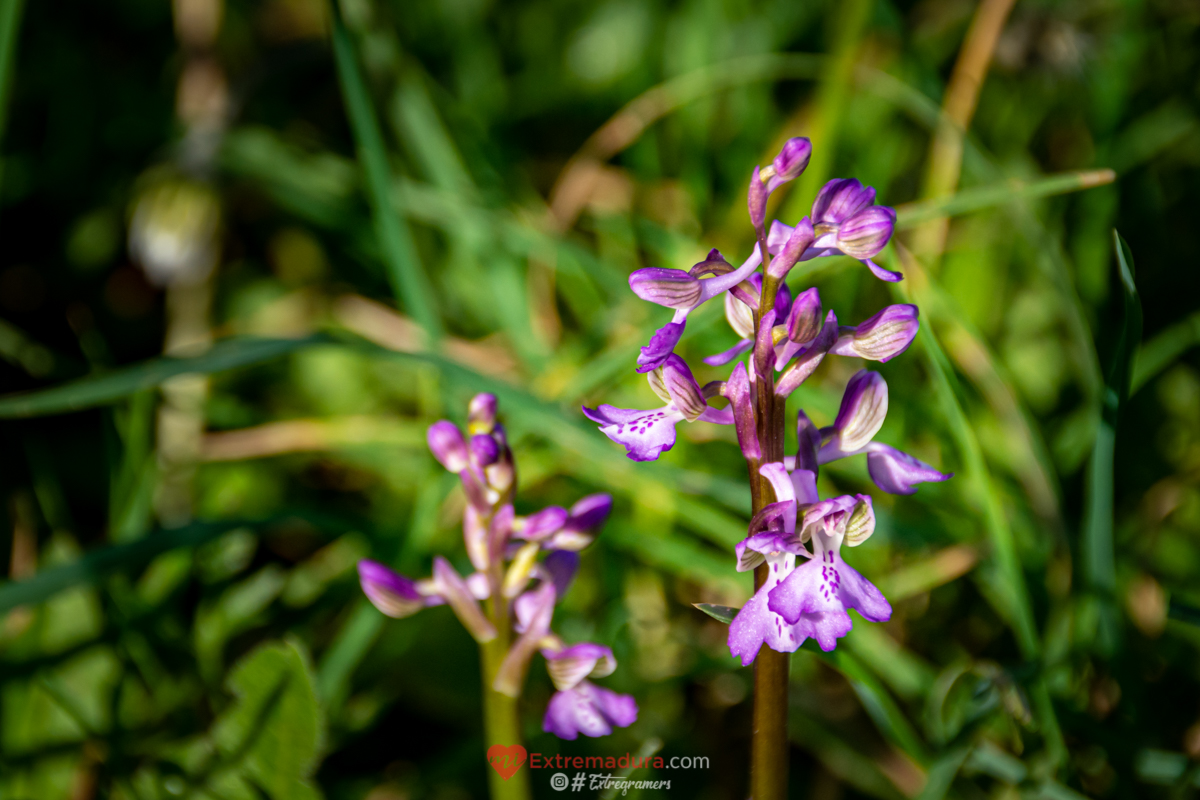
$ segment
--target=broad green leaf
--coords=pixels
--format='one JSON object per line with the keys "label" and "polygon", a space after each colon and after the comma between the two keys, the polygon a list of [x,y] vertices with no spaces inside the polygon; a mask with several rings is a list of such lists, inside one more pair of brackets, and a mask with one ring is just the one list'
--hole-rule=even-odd
{"label": "broad green leaf", "polygon": [[248,782],[273,800],[314,800],[321,795],[310,779],[316,766],[323,737],[323,721],[308,657],[294,640],[261,645],[231,669],[226,685],[236,700],[214,725],[212,736],[223,767],[238,778]]}
{"label": "broad green leaf", "polygon": [[201,355],[190,357],[163,356],[109,372],[85,377],[46,389],[0,397],[0,418],[22,418],[67,413],[108,404],[159,385],[177,375],[193,373],[215,373],[262,363],[306,347],[330,342],[328,337],[318,335],[300,339],[269,339],[250,337],[232,337],[220,340]]}

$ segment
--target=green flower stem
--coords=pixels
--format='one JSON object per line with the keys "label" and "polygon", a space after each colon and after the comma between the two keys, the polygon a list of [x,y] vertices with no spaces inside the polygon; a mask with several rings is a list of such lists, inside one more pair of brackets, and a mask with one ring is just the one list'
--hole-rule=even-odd
{"label": "green flower stem", "polygon": [[[522,745],[518,700],[496,691],[492,687],[496,674],[507,652],[509,644],[509,631],[506,623],[503,627],[497,625],[498,634],[495,639],[481,645],[484,710],[485,746],[489,748],[494,745]],[[488,765],[489,793],[492,800],[530,800],[529,770],[527,766],[522,767],[506,780]]]}

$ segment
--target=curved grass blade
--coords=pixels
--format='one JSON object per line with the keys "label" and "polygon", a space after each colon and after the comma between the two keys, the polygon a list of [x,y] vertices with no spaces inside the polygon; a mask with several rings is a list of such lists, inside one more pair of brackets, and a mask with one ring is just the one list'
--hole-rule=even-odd
{"label": "curved grass blade", "polygon": [[376,233],[394,290],[408,311],[433,339],[440,338],[443,332],[427,277],[423,272],[419,255],[409,229],[391,201],[391,174],[380,128],[337,2],[331,2],[332,42],[336,66],[350,124],[357,146]]}
{"label": "curved grass blade", "polygon": [[209,374],[262,363],[306,347],[333,342],[329,336],[316,335],[300,339],[274,339],[250,337],[232,337],[220,340],[202,355],[184,358],[164,356],[102,374],[90,376],[46,389],[0,397],[0,418],[24,418],[67,413],[105,405],[154,387],[177,375],[193,373]]}
{"label": "curved grass blade", "polygon": [[1090,589],[1098,595],[1100,616],[1099,645],[1106,650],[1116,646],[1117,624],[1113,595],[1115,591],[1115,558],[1113,548],[1113,497],[1115,438],[1120,412],[1128,397],[1134,361],[1142,330],[1142,316],[1140,300],[1134,280],[1132,255],[1120,234],[1113,230],[1113,241],[1123,295],[1123,320],[1117,346],[1107,372],[1101,420],[1097,430],[1085,484],[1086,502],[1083,525],[1083,569]]}
{"label": "curved grass blade", "polygon": [[1168,328],[1143,345],[1138,350],[1132,372],[1130,384],[1130,394],[1134,394],[1151,379],[1155,377],[1173,363],[1188,350],[1200,344],[1200,312],[1194,313],[1183,321]]}
{"label": "curved grass blade", "polygon": [[907,229],[931,219],[967,214],[1019,200],[1029,200],[1093,188],[1111,183],[1116,179],[1116,173],[1110,169],[1099,169],[1053,175],[1032,181],[1010,180],[986,186],[969,188],[948,196],[904,204],[896,208],[898,229]]}

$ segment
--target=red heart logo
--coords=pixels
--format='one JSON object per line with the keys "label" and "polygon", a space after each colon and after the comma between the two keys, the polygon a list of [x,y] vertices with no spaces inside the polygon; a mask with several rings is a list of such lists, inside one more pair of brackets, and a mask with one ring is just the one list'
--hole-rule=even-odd
{"label": "red heart logo", "polygon": [[491,746],[487,751],[487,758],[489,763],[505,781],[511,778],[524,763],[527,757],[527,750],[522,745],[501,745],[497,744]]}

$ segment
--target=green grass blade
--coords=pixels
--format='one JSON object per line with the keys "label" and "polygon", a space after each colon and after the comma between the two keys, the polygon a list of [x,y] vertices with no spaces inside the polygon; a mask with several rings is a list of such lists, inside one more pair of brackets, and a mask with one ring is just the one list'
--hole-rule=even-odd
{"label": "green grass blade", "polygon": [[1113,548],[1113,510],[1115,436],[1121,410],[1128,396],[1134,357],[1141,337],[1142,319],[1140,300],[1134,280],[1132,255],[1121,236],[1114,229],[1113,239],[1123,297],[1123,321],[1117,346],[1107,373],[1101,421],[1097,431],[1085,483],[1086,503],[1083,524],[1083,570],[1089,587],[1099,595],[1102,627],[1100,645],[1110,647],[1115,644],[1116,624],[1113,596],[1115,589],[1115,556]]}
{"label": "green grass blade", "polygon": [[131,543],[109,546],[91,552],[74,562],[46,570],[26,580],[0,583],[0,615],[18,606],[39,603],[66,589],[81,585],[90,585],[109,576],[114,572],[126,570],[147,562],[160,553],[180,547],[195,546],[236,528],[248,526],[246,521],[224,521],[220,522],[197,522],[178,528],[163,530]]}
{"label": "green grass blade", "polygon": [[1135,393],[1150,380],[1158,375],[1191,348],[1200,345],[1200,311],[1161,332],[1139,348],[1136,357],[1130,384],[1130,394]]}
{"label": "green grass blade", "polygon": [[1029,200],[1087,189],[1111,183],[1116,177],[1116,173],[1107,169],[1100,169],[1053,175],[1034,181],[1009,180],[997,184],[966,189],[949,196],[911,203],[897,207],[897,229],[908,229],[930,219],[967,214],[1019,200]]}
{"label": "green grass blade", "polygon": [[6,127],[7,115],[13,77],[17,45],[24,0],[0,0],[0,142]]}
{"label": "green grass blade", "polygon": [[438,339],[443,334],[442,325],[437,313],[432,290],[423,271],[417,250],[408,227],[391,201],[391,173],[381,131],[347,31],[336,2],[331,2],[332,40],[335,61],[350,124],[356,142],[377,237],[394,291],[405,308],[433,339]]}
{"label": "green grass blade", "polygon": [[273,339],[249,337],[232,337],[220,340],[202,355],[183,358],[164,356],[102,374],[90,376],[46,389],[0,397],[0,418],[25,418],[73,412],[108,404],[158,385],[177,375],[193,373],[209,374],[262,363],[312,345],[330,343],[329,337],[317,335],[299,339]]}

